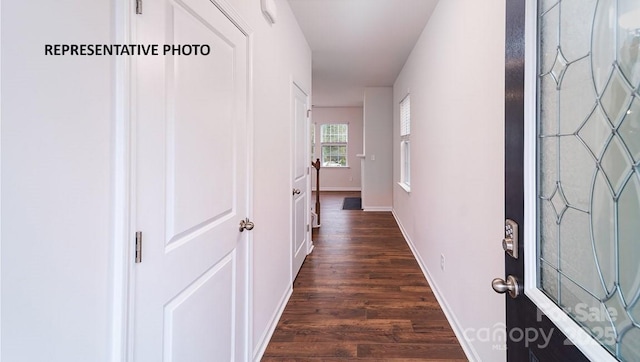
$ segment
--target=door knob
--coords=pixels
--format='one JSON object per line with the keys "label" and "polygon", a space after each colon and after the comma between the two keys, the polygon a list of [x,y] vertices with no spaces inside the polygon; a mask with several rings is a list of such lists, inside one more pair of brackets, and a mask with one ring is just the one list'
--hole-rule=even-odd
{"label": "door knob", "polygon": [[517,279],[513,275],[509,275],[506,281],[500,278],[493,279],[492,283],[492,287],[496,292],[501,294],[508,292],[511,298],[516,298],[520,293],[520,288]]}
{"label": "door knob", "polygon": [[293,189],[293,195],[298,195],[302,192],[301,191],[300,189]]}
{"label": "door knob", "polygon": [[239,231],[242,232],[245,230],[252,230],[254,227],[255,226],[253,222],[249,220],[249,218],[244,219],[246,220],[241,220],[239,226]]}

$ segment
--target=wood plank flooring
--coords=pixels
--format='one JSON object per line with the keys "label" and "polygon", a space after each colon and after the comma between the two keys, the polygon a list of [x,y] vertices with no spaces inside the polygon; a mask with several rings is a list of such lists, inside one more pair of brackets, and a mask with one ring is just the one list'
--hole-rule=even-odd
{"label": "wood plank flooring", "polygon": [[387,212],[370,212],[341,210],[343,197],[359,196],[359,193],[322,192],[322,227],[314,231],[315,250],[307,257],[294,284],[294,290],[261,361],[467,361],[465,355],[391,214]]}

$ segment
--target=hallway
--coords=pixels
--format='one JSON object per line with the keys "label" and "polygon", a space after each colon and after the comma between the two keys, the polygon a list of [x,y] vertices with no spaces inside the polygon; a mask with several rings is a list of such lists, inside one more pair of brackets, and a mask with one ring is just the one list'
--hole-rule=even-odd
{"label": "hallway", "polygon": [[279,322],[264,355],[263,361],[302,360],[393,360],[397,359],[465,361],[466,357],[390,212],[366,212],[341,210],[343,197],[360,195],[352,192],[322,192],[322,227],[313,231],[315,249],[307,258],[294,284],[293,293]]}

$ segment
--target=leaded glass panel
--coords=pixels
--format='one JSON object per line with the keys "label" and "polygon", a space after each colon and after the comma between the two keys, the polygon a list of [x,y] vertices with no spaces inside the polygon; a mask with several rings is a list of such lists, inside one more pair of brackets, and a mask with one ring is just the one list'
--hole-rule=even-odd
{"label": "leaded glass panel", "polygon": [[538,228],[539,274],[538,287],[620,361],[640,361],[640,0],[538,0],[538,132]]}

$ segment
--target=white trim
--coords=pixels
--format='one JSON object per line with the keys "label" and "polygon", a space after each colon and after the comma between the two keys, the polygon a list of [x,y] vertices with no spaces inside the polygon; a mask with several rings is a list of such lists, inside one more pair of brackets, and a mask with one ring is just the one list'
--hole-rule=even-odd
{"label": "white trim", "polygon": [[538,288],[528,289],[525,285],[525,295],[539,308],[541,312],[549,318],[567,338],[564,344],[574,344],[590,361],[607,362],[613,362],[618,361],[604,347],[586,332],[561,309],[542,292]]}
{"label": "white trim", "polygon": [[[357,192],[362,190],[361,187],[345,187],[339,186],[333,187],[329,186],[325,187],[326,186],[321,186],[320,189],[321,192]],[[315,187],[311,190],[313,191],[317,191]]]}
{"label": "white trim", "polygon": [[[131,70],[131,61],[129,57],[115,57],[113,61],[114,77],[114,93],[113,144],[112,165],[113,169],[112,184],[112,232],[111,237],[112,269],[110,284],[110,313],[111,317],[109,339],[109,355],[108,360],[114,362],[132,360],[132,320],[129,315],[133,309],[131,266],[132,214],[133,206],[131,198],[133,176],[131,167],[133,156],[132,137],[132,114],[131,109],[133,93],[131,89],[134,85]],[[127,0],[114,3],[114,37],[116,43],[129,44],[135,35],[135,28],[132,24],[131,14],[133,10],[133,1]]]}
{"label": "white trim", "polygon": [[[298,87],[292,75],[289,76],[289,111],[290,115],[289,126],[289,135],[288,139],[290,140],[289,149],[289,190],[295,189],[294,177],[295,171],[295,142],[292,142],[295,138],[295,87]],[[289,215],[288,219],[289,243],[288,247],[289,251],[288,264],[288,283],[293,284],[293,262],[295,254],[294,241],[294,213],[295,215],[294,204],[295,197],[291,197],[289,200]]]}
{"label": "white trim", "polygon": [[374,207],[363,206],[363,211],[368,212],[389,212],[393,211],[393,208],[390,206],[372,206]]}
{"label": "white trim", "polygon": [[[247,212],[247,217],[253,220],[254,198],[254,169],[255,165],[254,154],[254,141],[255,137],[254,122],[254,91],[253,87],[254,81],[253,63],[254,35],[253,29],[235,12],[231,13],[232,9],[229,5],[225,5],[224,13],[234,22],[239,29],[245,33],[247,41],[247,99],[246,132],[247,137],[246,141],[247,163],[246,175],[247,185],[247,198],[246,202]],[[245,323],[244,347],[245,352],[243,356],[243,360],[248,360],[250,353],[250,346],[252,346],[253,330],[253,290],[252,283],[253,279],[254,253],[253,233],[249,233],[247,237],[247,248],[245,256],[245,260],[247,264],[245,270],[245,302],[244,317]]]}
{"label": "white trim", "polygon": [[229,2],[229,0],[210,0],[215,6],[219,8],[224,15],[242,32],[249,38],[253,33],[253,28],[246,22]]}
{"label": "white trim", "polygon": [[617,361],[613,356],[574,321],[559,307],[538,288],[537,283],[538,264],[537,257],[537,196],[536,152],[536,129],[537,119],[536,112],[537,76],[536,72],[537,28],[536,20],[537,16],[537,0],[527,0],[525,18],[525,65],[524,150],[524,223],[525,229],[524,240],[531,241],[525,243],[525,254],[524,258],[525,270],[525,294],[567,337],[588,359],[595,361]]}
{"label": "white trim", "polygon": [[[134,338],[135,318],[135,293],[136,287],[135,268],[133,268],[131,258],[134,246],[132,242],[134,229],[137,224],[137,204],[135,196],[137,192],[137,169],[136,165],[137,155],[137,107],[138,103],[137,96],[137,57],[132,57],[129,62],[129,76],[128,81],[129,101],[127,113],[129,117],[129,150],[128,154],[129,160],[128,191],[131,196],[128,201],[129,217],[129,231],[122,243],[127,254],[121,256],[123,264],[121,268],[126,275],[124,279],[122,288],[126,288],[127,294],[121,297],[127,299],[122,302],[127,308],[126,323],[123,327],[121,338],[125,341],[121,352],[123,356],[122,361],[134,361],[135,342]],[[124,16],[128,17],[128,39],[130,43],[136,43],[138,30],[138,23],[136,18],[129,14],[135,10],[135,0],[126,0]],[[117,362],[117,355],[113,354],[113,362]],[[114,273],[118,270],[115,258]]]}
{"label": "white trim", "polygon": [[401,182],[397,182],[397,183],[402,189],[408,193],[412,192],[411,191],[411,190],[410,186],[405,183]]}
{"label": "white trim", "polygon": [[[312,236],[312,232],[314,220],[311,206],[313,201],[312,198],[312,181],[313,175],[311,171],[313,167],[308,164],[307,169],[306,185],[307,193],[307,202],[306,206],[308,211],[307,220],[309,227],[307,231],[307,256],[311,253],[314,247]],[[312,112],[308,112],[311,113],[307,118],[307,152],[307,159],[311,159],[311,150],[310,146],[312,145],[311,133],[311,129],[314,128],[314,138],[315,136],[315,125],[313,124],[311,116]],[[311,97],[310,93],[304,92],[308,95],[307,104],[308,109],[311,109]]]}
{"label": "white trim", "polygon": [[461,325],[443,295],[438,288],[430,274],[425,264],[417,250],[413,242],[408,235],[394,209],[392,213],[407,244],[411,250],[423,273],[444,314],[452,329],[466,356],[469,361],[481,361],[481,359],[474,347],[464,338],[464,334]]}
{"label": "white trim", "polygon": [[[2,201],[1,192],[2,188],[1,185],[2,173],[1,160],[0,156],[0,259],[1,261],[2,249],[2,226]],[[0,362],[2,359],[2,335],[1,330],[2,312],[2,295],[0,292]],[[2,91],[0,86],[0,151],[1,149],[1,139],[2,131],[1,133],[2,125]],[[0,70],[2,69],[1,62],[2,56],[2,46],[0,42]],[[2,26],[1,15],[0,18],[0,40],[2,33]],[[2,274],[0,270],[0,290],[2,290]],[[2,76],[0,71],[0,84],[2,84]],[[1,157],[1,150],[0,155]]]}
{"label": "white trim", "polygon": [[292,286],[289,286],[285,293],[281,299],[278,308],[274,313],[269,324],[269,328],[264,331],[263,335],[259,339],[259,344],[255,350],[255,352],[253,355],[253,361],[260,361],[265,351],[272,336],[289,300],[293,292]]}

